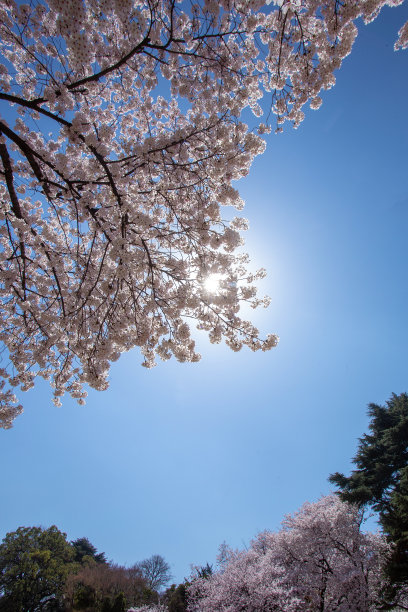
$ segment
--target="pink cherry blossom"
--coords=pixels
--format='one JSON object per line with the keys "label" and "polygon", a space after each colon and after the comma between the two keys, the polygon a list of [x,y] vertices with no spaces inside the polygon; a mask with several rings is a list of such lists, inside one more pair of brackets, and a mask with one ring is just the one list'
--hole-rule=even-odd
{"label": "pink cherry blossom", "polygon": [[258,535],[247,550],[240,552],[223,547],[219,571],[208,577],[194,579],[189,589],[189,612],[236,612],[243,610],[250,612],[303,612],[307,611],[338,612],[377,611],[384,580],[382,569],[389,548],[383,536],[361,532],[362,515],[358,508],[342,502],[335,496],[327,496],[314,503],[307,503],[295,514],[285,519],[278,533],[264,532]]}

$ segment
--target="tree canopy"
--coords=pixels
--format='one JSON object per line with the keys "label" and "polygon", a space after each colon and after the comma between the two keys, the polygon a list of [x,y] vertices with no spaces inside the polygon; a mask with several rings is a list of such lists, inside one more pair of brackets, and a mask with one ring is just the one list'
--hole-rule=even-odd
{"label": "tree canopy", "polygon": [[128,568],[110,563],[86,563],[74,574],[70,574],[66,581],[64,594],[66,604],[69,609],[97,612],[125,612],[130,605],[140,605],[146,603],[158,601],[158,594],[150,588],[148,583],[140,571],[135,571],[135,568]]}
{"label": "tree canopy", "polygon": [[[232,182],[247,174],[254,157],[265,149],[261,134],[269,130],[267,118],[261,123],[263,96],[280,129],[285,120],[299,126],[306,102],[316,109],[321,105],[320,91],[334,86],[334,73],[352,47],[357,31],[354,21],[361,17],[367,22],[375,18],[385,4],[400,4],[400,0],[298,1],[225,0],[178,3],[173,0],[63,0],[32,0],[29,4],[3,0],[0,11],[0,170],[3,180],[0,190],[0,341],[4,343],[0,396],[0,424],[7,428],[22,409],[12,389],[30,389],[38,375],[52,382],[56,404],[67,391],[82,404],[86,395],[83,385],[105,390],[110,363],[132,347],[140,347],[145,367],[155,366],[155,358],[194,362],[200,358],[191,335],[191,324],[207,332],[212,342],[224,340],[236,352],[245,344],[253,350],[269,350],[277,344],[277,335],[269,334],[263,340],[254,325],[238,316],[242,304],[267,305],[269,299],[257,297],[256,280],[265,274],[249,271],[248,257],[239,250],[247,220],[221,213],[223,205],[242,210],[243,203]],[[249,108],[254,114],[254,130],[242,121],[242,113]],[[408,45],[408,26],[402,27],[396,48]]]}
{"label": "tree canopy", "polygon": [[96,547],[90,542],[88,538],[84,537],[75,540],[71,542],[74,549],[74,560],[82,564],[91,561],[98,563],[106,563],[106,558],[104,553],[98,553]]}
{"label": "tree canopy", "polygon": [[129,567],[120,566],[112,562],[107,562],[104,553],[99,553],[86,536],[68,543],[66,535],[53,526],[46,529],[41,527],[20,527],[14,532],[7,533],[0,546],[0,612],[56,612],[60,610],[82,610],[90,612],[124,612],[132,605],[141,605],[159,601],[157,589],[165,585],[169,579],[169,566],[161,555],[154,555],[148,559]]}
{"label": "tree canopy", "polygon": [[171,578],[170,566],[161,555],[156,554],[147,559],[144,560],[136,565],[135,567],[140,570],[141,574],[147,582],[151,590],[159,590],[167,584]]}
{"label": "tree canopy", "polygon": [[298,512],[284,520],[281,531],[274,533],[267,531],[260,534],[253,540],[247,550],[237,551],[223,549],[220,570],[211,575],[194,580],[188,590],[188,611],[193,612],[219,612],[226,610],[256,612],[273,610],[277,612],[305,612],[305,610],[327,612],[348,612],[378,610],[379,596],[383,583],[382,566],[387,544],[382,536],[363,533],[360,528],[362,516],[357,507],[340,501],[333,494],[314,503],[306,503]]}
{"label": "tree canopy", "polygon": [[[242,551],[233,550],[225,544],[221,544],[216,570],[208,563],[204,566],[193,566],[190,578],[177,586],[173,585],[162,593],[158,592],[169,580],[169,564],[158,554],[128,568],[109,562],[98,562],[89,555],[83,555],[81,564],[74,561],[75,548],[57,528],[22,527],[6,535],[0,547],[0,610],[6,612],[54,612],[65,610],[92,612],[125,612],[129,607],[136,612],[215,612],[244,610],[248,612],[318,612],[372,612],[383,609],[408,609],[408,585],[401,584],[392,592],[393,600],[389,598],[388,579],[384,572],[392,547],[383,534],[362,532],[363,510],[359,505],[341,501],[338,495],[330,495],[312,503],[307,502],[295,514],[286,516],[279,532],[263,531]],[[94,548],[87,538],[80,538],[81,550]]]}
{"label": "tree canopy", "polygon": [[0,609],[9,612],[30,612],[41,609],[45,609],[45,602],[53,603],[57,606],[61,600],[66,579],[69,573],[75,570],[76,565],[73,561],[74,553],[73,549],[66,539],[66,535],[58,530],[56,526],[52,526],[47,529],[39,527],[20,527],[14,532],[8,533],[0,545]]}
{"label": "tree canopy", "polygon": [[362,436],[359,440],[357,451],[352,461],[356,467],[348,477],[338,472],[331,475],[328,479],[339,488],[339,494],[342,499],[363,506],[371,506],[379,515],[379,521],[383,530],[394,545],[393,552],[387,567],[388,573],[392,582],[397,584],[402,583],[408,584],[408,395],[404,393],[399,395],[393,394],[384,406],[373,403],[368,405],[368,415],[370,416],[369,433]]}

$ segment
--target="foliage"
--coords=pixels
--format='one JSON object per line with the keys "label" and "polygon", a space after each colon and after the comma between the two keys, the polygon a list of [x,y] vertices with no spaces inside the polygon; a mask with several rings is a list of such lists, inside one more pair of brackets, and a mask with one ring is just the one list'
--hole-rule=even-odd
{"label": "foliage", "polygon": [[[0,11],[0,100],[5,108],[0,117],[0,171],[4,180],[0,188],[0,339],[5,346],[0,395],[0,424],[7,428],[21,410],[12,388],[30,389],[38,375],[51,381],[57,405],[66,391],[83,404],[85,383],[98,390],[106,389],[110,364],[131,347],[140,346],[146,368],[155,365],[155,356],[167,361],[173,354],[181,362],[199,360],[189,323],[207,331],[212,342],[225,341],[233,349],[269,350],[278,343],[274,333],[262,340],[253,324],[239,317],[240,305],[268,305],[268,298],[258,299],[254,283],[264,272],[250,273],[247,256],[235,250],[243,243],[239,232],[247,228],[247,220],[237,217],[227,220],[221,212],[221,206],[244,206],[232,182],[247,174],[254,157],[265,149],[260,134],[270,129],[258,120],[263,111],[259,103],[264,94],[279,126],[287,120],[297,126],[303,119],[302,108],[308,101],[315,110],[321,105],[320,91],[334,86],[334,72],[351,50],[357,31],[355,19],[373,20],[385,4],[399,4],[401,0],[329,0],[319,1],[203,0],[190,4],[164,0],[31,0],[29,4],[3,0]],[[259,133],[250,130],[240,117],[250,107]],[[397,47],[408,45],[408,28],[402,27]]]}
{"label": "foliage", "polygon": [[248,550],[241,552],[223,550],[223,560],[219,571],[208,577],[194,580],[189,588],[189,600],[188,611],[193,612],[211,612],[244,610],[248,612],[265,612],[273,610],[277,612],[347,612],[377,610],[377,595],[383,584],[381,568],[388,546],[381,536],[362,533],[360,529],[362,516],[357,507],[340,501],[335,495],[320,499],[317,503],[307,503],[295,514],[284,519],[281,531],[277,533],[263,532],[251,544]]}
{"label": "foliage", "polygon": [[171,578],[170,566],[161,555],[153,555],[149,558],[144,560],[136,565],[149,586],[150,589],[154,590],[158,590],[166,585]]}
{"label": "foliage", "polygon": [[47,529],[36,527],[20,527],[14,532],[7,534],[0,546],[0,610],[6,612],[56,612],[68,609],[87,612],[123,612],[130,606],[139,606],[156,604],[159,598],[156,588],[164,586],[169,579],[169,566],[161,556],[155,555],[147,560],[128,568],[106,562],[104,553],[99,553],[87,538],[80,538],[69,544],[66,539],[66,535],[53,526]]}
{"label": "foliage", "polygon": [[370,418],[369,433],[360,437],[357,451],[352,461],[357,468],[347,477],[340,473],[331,474],[329,480],[339,488],[339,495],[343,500],[354,502],[361,506],[370,505],[379,515],[379,521],[383,530],[395,547],[386,568],[391,581],[397,585],[404,583],[408,585],[408,412],[408,395],[404,393],[400,395],[393,394],[385,406],[369,403],[368,414]]}
{"label": "foliage", "polygon": [[187,589],[190,583],[187,581],[176,586],[174,583],[171,587],[167,589],[163,597],[162,601],[167,607],[168,612],[186,612],[187,608]]}
{"label": "foliage", "polygon": [[94,610],[100,612],[106,612],[132,605],[139,605],[157,601],[158,597],[156,592],[152,591],[139,570],[106,563],[84,564],[77,573],[69,576],[66,582],[65,591],[65,598],[74,610]]}
{"label": "foliage", "polygon": [[127,603],[124,594],[121,592],[112,597],[105,597],[102,603],[101,612],[126,612],[127,608]]}
{"label": "foliage", "polygon": [[92,562],[101,563],[107,563],[106,558],[104,553],[98,553],[96,548],[87,538],[83,537],[84,538],[79,538],[71,542],[75,552],[75,561],[81,564]]}
{"label": "foliage", "polygon": [[0,591],[3,595],[0,599],[0,608],[12,612],[31,612],[40,609],[52,608],[51,604],[58,609],[62,595],[65,581],[69,573],[75,570],[76,566],[73,562],[74,553],[71,545],[67,542],[65,534],[59,531],[57,527],[53,526],[46,529],[39,527],[20,527],[14,532],[7,533],[0,546]]}

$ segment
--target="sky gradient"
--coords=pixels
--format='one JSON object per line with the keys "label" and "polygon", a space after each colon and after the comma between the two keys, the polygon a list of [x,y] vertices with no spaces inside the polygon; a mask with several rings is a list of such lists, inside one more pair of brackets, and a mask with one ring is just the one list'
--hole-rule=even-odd
{"label": "sky gradient", "polygon": [[22,525],[57,525],[72,540],[84,536],[116,563],[130,565],[154,554],[162,554],[171,566],[175,583],[190,575],[190,564],[214,563],[221,542],[241,549],[261,530],[278,528],[283,516],[329,492],[328,475],[335,471],[349,471],[358,440],[367,428],[367,403],[384,403],[392,394],[407,391],[408,303],[407,267],[408,193],[407,173],[408,141],[408,51],[392,51],[398,30],[408,17],[407,4],[385,11],[369,27],[359,23],[360,33],[352,53],[337,74],[337,85],[323,96],[323,106],[317,111],[309,111],[298,131],[286,126],[283,134],[269,136],[266,154],[256,159],[249,176],[236,185],[246,202],[244,215],[251,221],[245,244],[255,266],[268,268],[261,292],[273,297],[270,308],[252,313],[253,320],[265,334],[273,331],[281,337],[278,347],[267,353],[233,352],[223,345],[211,345],[204,335],[197,336],[202,359],[198,364],[161,363],[150,372],[139,366],[142,360],[137,350],[125,355],[112,367],[108,392],[90,391],[85,408],[66,397],[61,408],[52,406],[51,391],[44,382],[20,398],[26,409],[10,431],[0,431],[1,477],[0,537]]}

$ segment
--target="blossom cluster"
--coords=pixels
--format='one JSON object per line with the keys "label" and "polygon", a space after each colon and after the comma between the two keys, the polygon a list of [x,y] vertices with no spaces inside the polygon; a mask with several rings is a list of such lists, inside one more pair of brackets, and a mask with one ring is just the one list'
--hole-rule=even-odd
{"label": "blossom cluster", "polygon": [[384,536],[361,532],[361,513],[357,508],[341,501],[336,496],[327,496],[314,503],[307,503],[295,514],[286,518],[279,533],[265,532],[258,535],[247,550],[242,552],[224,549],[220,559],[220,569],[211,576],[193,580],[189,590],[189,612],[213,612],[245,610],[249,612],[258,612],[262,610],[274,610],[278,612],[299,612],[321,610],[328,612],[354,612],[358,610],[369,612],[380,609],[379,604],[382,589],[385,583],[383,572],[384,561],[389,549]]}
{"label": "blossom cluster", "polygon": [[[224,339],[234,351],[245,345],[254,350],[269,350],[279,341],[273,333],[262,340],[254,324],[239,317],[240,305],[267,306],[268,298],[259,298],[240,245],[247,222],[239,217],[228,222],[221,211],[228,205],[241,210],[244,204],[232,183],[248,173],[254,157],[263,152],[265,144],[260,135],[270,130],[264,122],[254,132],[241,120],[244,109],[251,108],[257,124],[262,113],[261,97],[268,96],[280,130],[284,120],[299,125],[306,102],[316,109],[321,103],[319,92],[334,85],[333,73],[351,49],[356,33],[354,22],[360,15],[367,21],[376,16],[386,0],[349,1],[284,0],[273,7],[258,0],[205,0],[189,5],[162,0],[33,0],[28,4],[9,0],[0,0],[0,173],[0,341],[4,346],[1,376],[7,386],[0,396],[0,425],[7,428],[22,406],[16,406],[13,388],[30,389],[38,375],[51,381],[57,406],[66,391],[83,404],[86,393],[84,385],[105,390],[111,362],[135,346],[140,347],[145,367],[153,367],[157,356],[165,361],[173,355],[182,362],[199,360],[189,322],[208,332],[213,343]],[[222,290],[213,293],[205,289],[205,279],[212,274],[223,275]],[[407,32],[403,27],[398,45],[406,46]]]}

